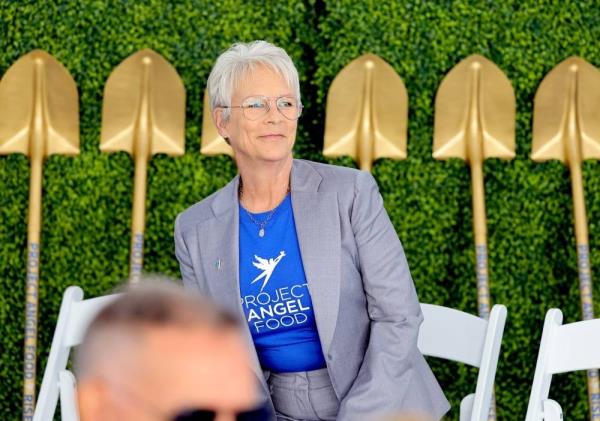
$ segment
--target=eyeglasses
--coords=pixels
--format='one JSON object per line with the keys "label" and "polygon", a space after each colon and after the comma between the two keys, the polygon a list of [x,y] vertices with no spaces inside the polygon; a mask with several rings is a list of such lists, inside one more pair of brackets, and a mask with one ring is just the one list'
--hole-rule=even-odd
{"label": "eyeglasses", "polygon": [[257,120],[267,115],[271,108],[271,99],[274,99],[277,109],[284,117],[290,120],[296,120],[300,117],[303,107],[294,97],[286,96],[276,97],[256,96],[252,96],[244,99],[240,105],[234,106],[221,106],[221,108],[241,108],[243,112],[244,117],[250,120]]}

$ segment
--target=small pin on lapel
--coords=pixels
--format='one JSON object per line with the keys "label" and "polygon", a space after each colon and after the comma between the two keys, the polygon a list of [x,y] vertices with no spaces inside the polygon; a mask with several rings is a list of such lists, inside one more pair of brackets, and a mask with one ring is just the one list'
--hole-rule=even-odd
{"label": "small pin on lapel", "polygon": [[221,259],[219,259],[215,262],[215,266],[218,271],[221,267]]}

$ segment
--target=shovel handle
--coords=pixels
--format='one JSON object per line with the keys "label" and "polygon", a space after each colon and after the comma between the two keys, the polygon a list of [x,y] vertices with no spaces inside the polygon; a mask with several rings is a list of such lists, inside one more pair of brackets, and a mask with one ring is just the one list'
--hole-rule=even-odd
{"label": "shovel handle", "polygon": [[488,268],[487,233],[485,198],[482,163],[480,162],[471,162],[472,197],[473,215],[473,225],[475,241],[476,263],[477,296],[478,304],[478,312],[481,318],[488,319],[490,310],[490,298]]}
{"label": "shovel handle", "polygon": [[[580,288],[580,294],[582,315],[584,320],[590,320],[594,318],[592,291],[591,275],[589,255],[589,248],[588,244],[577,244],[578,269]],[[599,373],[597,369],[587,370],[588,397],[590,412],[590,419],[593,421],[600,421],[600,384]]]}
{"label": "shovel handle", "polygon": [[480,318],[488,319],[490,311],[490,293],[489,288],[488,265],[487,244],[475,244],[476,254],[476,271],[477,291],[478,311]]}
{"label": "shovel handle", "polygon": [[147,171],[147,157],[140,156],[135,158],[134,190],[132,216],[132,231],[130,253],[130,260],[129,283],[135,283],[139,282],[143,268],[144,243],[145,221],[145,209],[146,193]]}
{"label": "shovel handle", "polygon": [[[576,239],[577,245],[577,255],[579,286],[582,316],[583,320],[590,320],[594,318],[591,267],[589,253],[589,246],[587,220],[581,165],[579,161],[573,160],[570,164],[571,179],[573,199],[573,207]],[[597,369],[587,370],[588,396],[590,419],[593,421],[600,421],[600,384],[599,373]]]}
{"label": "shovel handle", "polygon": [[23,398],[23,420],[32,420],[35,408],[36,382],[37,327],[38,323],[38,300],[39,278],[39,242],[28,240],[27,272],[26,289],[25,318],[24,351],[24,356],[23,365],[24,369]]}
{"label": "shovel handle", "polygon": [[[591,268],[589,257],[589,248],[588,244],[578,244],[577,248],[579,284],[582,316],[584,320],[590,320],[594,318],[593,299],[592,295]],[[600,421],[600,385],[599,372],[597,369],[587,370],[588,395],[588,399],[590,411],[590,419],[593,421]]]}
{"label": "shovel handle", "polygon": [[[478,311],[480,318],[489,319],[490,309],[490,294],[488,265],[487,232],[485,197],[483,170],[483,165],[481,160],[471,162],[472,197],[473,217],[473,224],[475,241],[476,263],[476,271],[477,293]],[[493,421],[497,420],[495,398],[494,393],[492,393],[488,417],[488,421]]]}
{"label": "shovel handle", "polygon": [[583,320],[589,320],[594,318],[591,267],[589,255],[589,244],[586,207],[585,202],[582,173],[580,163],[576,162],[572,162],[570,166],[572,191],[573,197],[573,207],[577,252],[578,274],[582,316]]}
{"label": "shovel handle", "polygon": [[32,420],[35,408],[36,382],[37,340],[38,321],[40,242],[41,220],[42,172],[42,157],[32,157],[31,166],[28,219],[28,243],[26,289],[25,316],[23,374],[23,420]]}
{"label": "shovel handle", "polygon": [[143,268],[143,258],[144,236],[144,232],[132,232],[130,255],[130,262],[129,283],[137,283],[140,281]]}
{"label": "shovel handle", "polygon": [[[480,318],[489,319],[490,309],[490,294],[489,289],[488,266],[487,243],[475,244],[476,254],[476,270],[477,290],[478,310]],[[488,421],[495,421],[497,418],[496,412],[495,395],[492,390],[492,396],[490,404],[490,410],[488,416]]]}
{"label": "shovel handle", "polygon": [[578,272],[580,287],[581,308],[583,320],[589,320],[594,319],[593,299],[592,292],[592,286],[591,269],[589,257],[589,248],[588,244],[577,244]]}

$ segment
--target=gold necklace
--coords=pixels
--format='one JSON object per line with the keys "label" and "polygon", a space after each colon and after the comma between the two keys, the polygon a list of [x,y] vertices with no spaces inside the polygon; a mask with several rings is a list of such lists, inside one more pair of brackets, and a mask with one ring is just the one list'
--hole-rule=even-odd
{"label": "gold necklace", "polygon": [[[259,228],[258,234],[262,239],[266,233],[265,228],[268,223],[272,218],[285,199],[285,198],[273,209],[269,213],[266,218],[261,221],[257,221],[247,209],[242,206],[242,207],[251,221]],[[240,204],[243,196],[243,186],[242,179],[240,178],[238,190],[238,197]],[[286,197],[290,190],[290,185],[289,182],[286,191]]]}

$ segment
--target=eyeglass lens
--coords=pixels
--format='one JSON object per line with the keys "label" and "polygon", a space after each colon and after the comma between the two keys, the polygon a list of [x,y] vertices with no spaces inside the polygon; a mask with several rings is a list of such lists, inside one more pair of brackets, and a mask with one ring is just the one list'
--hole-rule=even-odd
{"label": "eyeglass lens", "polygon": [[[245,117],[250,120],[255,120],[261,118],[269,112],[270,108],[270,98],[262,96],[253,96],[245,99],[242,103],[243,112]],[[301,107],[298,106],[297,100],[293,97],[281,97],[275,98],[276,107],[283,116],[290,120],[295,120],[299,118],[301,111]]]}

